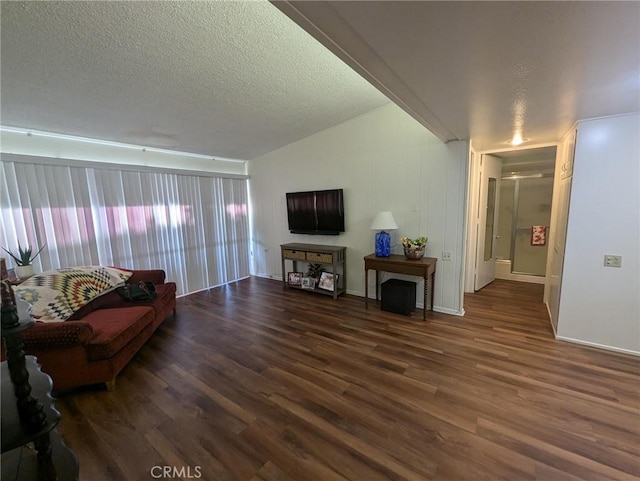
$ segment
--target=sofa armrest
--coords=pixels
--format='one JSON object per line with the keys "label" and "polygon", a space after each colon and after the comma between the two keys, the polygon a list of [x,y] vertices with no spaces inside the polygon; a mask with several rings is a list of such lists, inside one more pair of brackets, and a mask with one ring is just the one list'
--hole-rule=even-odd
{"label": "sofa armrest", "polygon": [[164,270],[158,269],[152,269],[150,270],[135,270],[131,271],[132,275],[126,282],[130,284],[134,283],[138,283],[140,281],[146,281],[151,282],[154,284],[164,284],[166,275]]}
{"label": "sofa armrest", "polygon": [[38,322],[33,328],[22,331],[22,336],[26,349],[31,349],[36,348],[40,349],[61,348],[85,345],[95,336],[93,328],[89,323],[80,321],[68,321],[56,323],[46,323]]}

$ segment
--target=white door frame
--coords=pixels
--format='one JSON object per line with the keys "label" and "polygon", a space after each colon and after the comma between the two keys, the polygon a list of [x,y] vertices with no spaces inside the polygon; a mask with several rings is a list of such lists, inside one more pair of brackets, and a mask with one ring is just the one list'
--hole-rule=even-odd
{"label": "white door frame", "polygon": [[546,147],[558,147],[558,142],[514,147],[508,147],[501,149],[478,151],[470,147],[470,150],[467,189],[467,205],[466,254],[464,266],[464,292],[473,293],[476,261],[477,241],[476,225],[477,211],[479,205],[480,163],[481,156],[485,154],[498,154],[502,152],[506,152],[539,148]]}
{"label": "white door frame", "polygon": [[[478,291],[495,280],[496,253],[500,203],[500,191],[502,172],[502,160],[494,155],[483,154],[481,160],[480,190],[479,197],[479,208],[476,220],[477,239],[474,289]],[[492,220],[488,220],[489,192],[490,179],[493,179],[495,183],[492,202],[493,203]],[[485,252],[487,248],[487,240],[490,244],[491,257],[485,261]],[[489,221],[492,227],[489,240],[487,236],[486,227]]]}
{"label": "white door frame", "polygon": [[466,221],[467,227],[466,254],[465,259],[464,292],[474,293],[477,236],[476,221],[479,198],[479,193],[480,173],[479,169],[480,163],[480,152],[470,149],[468,176],[467,186],[468,190],[467,195],[467,217]]}

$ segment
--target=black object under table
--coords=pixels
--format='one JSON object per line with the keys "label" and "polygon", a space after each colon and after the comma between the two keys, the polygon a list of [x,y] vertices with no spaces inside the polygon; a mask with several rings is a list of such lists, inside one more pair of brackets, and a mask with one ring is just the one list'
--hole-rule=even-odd
{"label": "black object under table", "polygon": [[381,310],[405,315],[409,315],[416,307],[416,283],[414,282],[397,279],[389,279],[381,284]]}
{"label": "black object under table", "polygon": [[369,293],[368,270],[372,269],[376,271],[376,280],[375,299],[378,301],[379,271],[422,277],[424,281],[424,299],[423,320],[427,320],[427,309],[433,310],[435,277],[437,258],[425,257],[418,259],[408,259],[403,255],[395,255],[393,254],[388,257],[378,257],[373,254],[364,257],[365,282],[365,308],[368,308],[369,298]]}

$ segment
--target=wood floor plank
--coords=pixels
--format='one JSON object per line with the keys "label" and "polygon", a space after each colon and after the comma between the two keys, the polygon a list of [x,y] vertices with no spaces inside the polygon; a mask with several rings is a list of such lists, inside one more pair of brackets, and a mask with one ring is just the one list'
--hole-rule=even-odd
{"label": "wood floor plank", "polygon": [[[433,473],[419,473],[407,467],[371,444],[356,437],[337,427],[299,405],[279,395],[274,395],[270,398],[277,404],[290,412],[306,425],[320,432],[333,440],[345,449],[351,450],[369,459],[372,464],[376,464],[379,469],[385,469],[393,473],[395,478],[402,479],[408,481],[421,481],[425,479],[425,476],[431,477]],[[435,472],[435,467],[430,466],[429,469]]]}
{"label": "wood floor plank", "polygon": [[465,295],[465,317],[430,312],[425,323],[420,309],[406,316],[381,311],[375,302],[366,309],[362,298],[347,295],[334,299],[299,290],[283,289],[281,282],[258,278],[249,278],[229,285],[178,298],[177,316],[168,318],[119,376],[115,392],[96,386],[61,393],[56,404],[64,416],[58,428],[78,457],[83,481],[150,481],[153,465],[199,468],[205,481],[380,481],[387,480],[454,481],[483,480],[534,481],[621,480],[640,479],[640,358],[554,340],[540,285],[496,281],[477,293]]}
{"label": "wood floor plank", "polygon": [[287,438],[284,427],[275,431],[272,426],[267,426],[258,421],[252,425],[247,427],[241,434],[242,438],[265,458],[276,460],[283,471],[295,479],[312,479],[332,481],[344,481],[348,479],[342,475],[327,463],[315,457],[310,456],[296,443]]}
{"label": "wood floor plank", "polygon": [[252,413],[248,412],[232,400],[223,395],[214,387],[210,386],[191,374],[174,364],[170,364],[169,369],[178,375],[189,383],[193,389],[196,389],[209,398],[224,409],[230,414],[242,421],[249,424],[255,420],[256,416]]}
{"label": "wood floor plank", "polygon": [[513,383],[516,383],[522,387],[525,383],[535,388],[548,389],[563,394],[570,394],[571,396],[589,400],[595,403],[611,407],[618,411],[624,412],[633,416],[639,416],[640,412],[636,406],[627,406],[618,402],[617,400],[586,393],[561,385],[537,380],[529,377],[511,373],[502,369],[498,369],[484,365],[478,365],[477,368],[481,371],[483,371],[502,379],[507,378]]}
{"label": "wood floor plank", "polygon": [[295,479],[289,476],[286,472],[281,469],[276,465],[270,461],[268,461],[263,465],[253,478],[251,478],[251,481],[296,481]]}
{"label": "wood floor plank", "polygon": [[516,451],[531,453],[535,453],[548,464],[554,467],[576,473],[584,479],[608,479],[624,481],[638,480],[638,476],[626,472],[621,469],[612,468],[607,464],[595,461],[578,453],[562,449],[554,445],[539,439],[525,432],[515,430],[503,424],[480,418],[479,423],[480,432],[488,433],[487,437],[497,439],[507,443]]}

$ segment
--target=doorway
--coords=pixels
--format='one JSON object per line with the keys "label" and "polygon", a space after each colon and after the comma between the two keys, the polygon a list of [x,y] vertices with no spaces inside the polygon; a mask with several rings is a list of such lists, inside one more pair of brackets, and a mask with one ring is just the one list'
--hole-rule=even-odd
{"label": "doorway", "polygon": [[[545,284],[554,171],[557,146],[548,144],[543,146],[487,153],[471,152],[470,159],[468,216],[466,273],[464,283],[466,292],[477,291],[497,278]],[[487,159],[497,160],[500,170],[496,184],[495,207],[491,205],[490,187],[484,187],[485,169]],[[494,211],[493,224],[482,214]],[[485,226],[490,226],[494,236],[493,242],[488,236]]]}
{"label": "doorway", "polygon": [[502,178],[499,215],[498,239],[496,257],[496,278],[537,283],[541,284],[545,282],[554,177],[556,148],[546,148],[523,152],[512,152],[502,156]]}

